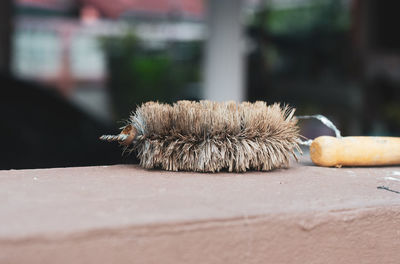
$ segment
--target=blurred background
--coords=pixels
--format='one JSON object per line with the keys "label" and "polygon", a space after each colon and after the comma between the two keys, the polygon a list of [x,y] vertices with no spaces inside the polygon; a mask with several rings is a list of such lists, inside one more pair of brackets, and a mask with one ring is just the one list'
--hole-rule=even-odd
{"label": "blurred background", "polygon": [[[0,169],[36,168],[70,166],[101,165],[134,162],[134,156],[121,156],[121,149],[117,145],[100,142],[97,138],[103,134],[115,134],[138,104],[147,101],[172,102],[181,99],[226,101],[224,100],[281,102],[296,107],[298,114],[323,114],[330,118],[345,135],[367,135],[400,136],[400,39],[397,32],[400,2],[393,0],[123,0],[0,0],[0,83],[2,92],[0,98]],[[309,138],[332,133],[316,121],[301,121],[302,134]]]}

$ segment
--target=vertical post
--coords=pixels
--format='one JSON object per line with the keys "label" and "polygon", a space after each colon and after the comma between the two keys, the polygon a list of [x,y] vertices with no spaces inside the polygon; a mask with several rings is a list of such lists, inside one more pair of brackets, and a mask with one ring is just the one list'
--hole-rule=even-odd
{"label": "vertical post", "polygon": [[243,100],[245,95],[244,86],[244,76],[243,45],[244,43],[242,34],[241,15],[242,0],[207,0],[207,31],[208,35],[206,44],[204,69],[205,79],[204,95],[205,99],[220,101],[233,100],[239,102]]}
{"label": "vertical post", "polygon": [[11,57],[11,47],[12,27],[13,7],[12,9],[13,1],[11,0],[0,0],[0,72],[6,73],[6,74],[10,73]]}

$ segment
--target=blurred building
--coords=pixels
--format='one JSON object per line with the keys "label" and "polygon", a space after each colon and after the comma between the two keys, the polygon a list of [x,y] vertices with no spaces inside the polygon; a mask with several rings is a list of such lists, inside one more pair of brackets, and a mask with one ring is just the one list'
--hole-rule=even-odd
{"label": "blurred building", "polygon": [[[106,58],[99,40],[103,37],[128,35],[132,31],[150,46],[159,46],[172,41],[192,41],[204,39],[203,16],[203,8],[202,1],[191,0],[171,1],[132,1],[84,0],[80,1],[66,0],[16,0],[16,14],[13,43],[12,70],[15,75],[23,79],[40,81],[56,88],[67,97],[71,98],[79,105],[97,115],[104,117],[109,113],[107,98],[104,89],[107,73]],[[85,99],[89,96],[90,100]]]}
{"label": "blurred building", "polygon": [[[174,0],[116,1],[96,0],[15,0],[17,5],[12,68],[14,73],[19,77],[49,84],[81,106],[97,115],[109,118],[110,109],[106,90],[110,72],[106,56],[98,40],[104,37],[126,35],[133,31],[149,47],[161,48],[174,41],[187,42],[210,40],[207,36],[218,40],[216,46],[206,43],[204,61],[192,62],[204,65],[201,83],[195,81],[187,84],[185,91],[196,90],[178,98],[200,99],[204,97],[197,91],[209,89],[207,98],[222,99],[231,96],[236,87],[242,87],[238,99],[277,101],[290,103],[304,113],[324,113],[331,116],[352,134],[367,133],[375,134],[390,130],[386,124],[398,121],[400,114],[397,104],[399,80],[399,44],[395,33],[397,2],[393,1],[327,0],[260,0],[234,1],[241,4],[232,9],[231,1]],[[229,60],[238,52],[243,52],[243,62]],[[234,63],[243,63],[237,67],[240,71],[226,72]],[[227,27],[234,22],[235,38],[226,37],[233,32]],[[206,12],[215,14],[207,25],[205,17]],[[186,52],[176,48],[175,54],[182,56]],[[235,17],[221,16],[228,12],[235,13]],[[233,85],[241,81],[242,85]],[[214,84],[210,84],[211,77]]]}

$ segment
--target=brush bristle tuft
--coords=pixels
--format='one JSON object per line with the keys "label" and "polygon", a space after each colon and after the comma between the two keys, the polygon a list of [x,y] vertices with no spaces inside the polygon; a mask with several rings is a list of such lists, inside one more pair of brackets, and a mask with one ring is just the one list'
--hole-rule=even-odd
{"label": "brush bristle tuft", "polygon": [[299,130],[297,126],[297,121],[293,116],[295,110],[286,106],[282,108],[278,103],[268,106],[265,102],[243,103],[228,102],[222,103],[207,101],[194,102],[190,101],[178,101],[172,105],[150,102],[146,103],[139,107],[130,118],[130,123],[136,128],[138,133],[132,148],[137,154],[141,165],[145,168],[161,168],[167,170],[178,171],[217,172],[223,170],[238,172],[244,172],[248,170],[256,170],[267,171],[278,168],[288,167],[290,156],[296,157],[294,150],[298,148]]}

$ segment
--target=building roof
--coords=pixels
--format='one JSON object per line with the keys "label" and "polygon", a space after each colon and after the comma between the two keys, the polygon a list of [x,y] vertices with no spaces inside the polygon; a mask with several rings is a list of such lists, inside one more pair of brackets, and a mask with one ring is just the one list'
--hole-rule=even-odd
{"label": "building roof", "polygon": [[19,6],[30,6],[48,9],[67,9],[74,5],[89,5],[96,8],[106,17],[116,18],[128,13],[159,15],[163,15],[171,13],[179,14],[187,17],[200,18],[203,16],[203,0],[112,0],[114,1],[106,0],[15,0]]}
{"label": "building roof", "polygon": [[203,12],[203,0],[116,0],[112,1],[106,0],[83,0],[86,4],[90,4],[98,8],[105,15],[109,17],[118,17],[123,14],[132,12],[139,13],[146,13],[156,15],[163,15],[169,13],[178,13],[186,16],[197,17],[201,17]]}
{"label": "building roof", "polygon": [[76,4],[76,0],[14,0],[15,3],[19,6],[25,6],[41,8],[46,9],[58,9],[56,10],[68,9]]}

